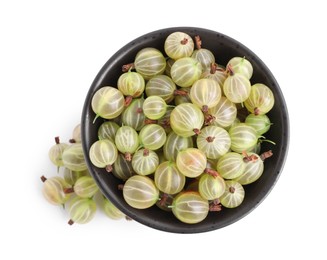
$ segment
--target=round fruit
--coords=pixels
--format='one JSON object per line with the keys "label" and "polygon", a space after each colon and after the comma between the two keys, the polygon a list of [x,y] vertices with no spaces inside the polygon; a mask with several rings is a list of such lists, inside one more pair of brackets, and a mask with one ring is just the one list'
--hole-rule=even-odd
{"label": "round fruit", "polygon": [[200,195],[205,199],[210,200],[218,199],[225,191],[225,183],[224,179],[218,176],[215,177],[211,175],[207,174],[203,174],[200,179],[199,181],[199,185],[198,187]]}
{"label": "round fruit", "polygon": [[125,183],[123,187],[123,196],[125,200],[131,207],[139,209],[143,209],[148,208],[152,206],[156,203],[159,198],[159,190],[155,185],[153,180],[146,176],[134,175],[128,179]]}
{"label": "round fruit", "polygon": [[124,104],[125,102],[123,94],[117,89],[113,87],[109,86],[105,86],[96,91],[94,95],[93,96],[91,104],[93,110],[96,115],[93,122],[99,117],[101,117],[107,119],[112,119],[118,117],[122,112],[124,108]]}
{"label": "round fruit", "polygon": [[241,184],[236,181],[226,181],[225,184],[226,184],[226,188],[224,194],[220,197],[220,201],[223,206],[227,208],[234,208],[240,205],[243,201],[245,194],[245,193],[244,189]]}
{"label": "round fruit", "polygon": [[204,152],[208,159],[217,159],[229,151],[231,144],[231,140],[229,135],[227,131],[220,127],[216,126],[208,126],[201,129],[201,133],[198,135],[196,140],[198,149],[199,149]]}
{"label": "round fruit", "polygon": [[204,121],[204,117],[202,111],[195,105],[191,103],[184,103],[186,104],[181,104],[175,107],[171,113],[170,119],[170,123],[171,127],[175,133],[181,136],[186,137],[187,137],[200,133],[200,129],[202,128]]}
{"label": "round fruit", "polygon": [[113,163],[117,160],[118,153],[117,149],[114,143],[108,139],[102,139],[104,140],[99,140],[93,143],[90,148],[89,152],[89,156],[91,161],[93,165],[99,168],[106,168],[106,172],[111,172]]}
{"label": "round fruit", "polygon": [[164,48],[166,53],[171,59],[176,60],[184,57],[188,57],[191,56],[194,49],[194,43],[192,38],[187,34],[183,32],[174,32],[169,35],[166,39],[164,44]]}
{"label": "round fruit", "polygon": [[202,67],[200,63],[196,60],[194,58],[188,57],[184,57],[186,58],[181,58],[175,61],[171,68],[171,77],[172,79],[175,83],[176,84],[181,87],[191,87],[194,83],[195,81],[199,80],[202,73]]}
{"label": "round fruit", "polygon": [[176,218],[185,223],[189,224],[193,224],[198,223],[204,220],[207,216],[209,212],[209,205],[208,200],[202,198],[198,192],[190,191],[182,192],[177,195],[174,199],[172,205],[172,211]]}
{"label": "round fruit", "polygon": [[64,166],[73,171],[83,171],[87,169],[87,165],[86,164],[83,150],[82,145],[81,143],[76,143],[69,146],[65,149],[63,153],[62,158],[64,165]]}
{"label": "round fruit", "polygon": [[257,84],[252,85],[250,94],[248,98],[244,103],[247,109],[252,113],[256,115],[262,115],[267,113],[271,110],[274,105],[274,97],[273,93],[268,86],[258,83]]}
{"label": "round fruit", "polygon": [[145,80],[148,80],[157,75],[163,74],[165,70],[166,64],[166,60],[162,53],[158,50],[158,49],[150,47],[146,47],[148,48],[144,48],[138,52],[135,58],[134,65],[135,68],[137,72],[141,74]]}
{"label": "round fruit", "polygon": [[207,161],[207,159],[204,153],[200,150],[196,148],[188,148],[184,150],[179,152],[176,159],[176,164],[179,171],[187,177],[194,178],[200,176],[204,171],[206,167]]}
{"label": "round fruit", "polygon": [[155,183],[159,190],[167,194],[172,194],[170,195],[176,194],[181,191],[184,187],[185,183],[185,177],[178,169],[175,163],[173,162],[166,161],[166,162],[161,163],[157,168],[154,175],[154,179]]}

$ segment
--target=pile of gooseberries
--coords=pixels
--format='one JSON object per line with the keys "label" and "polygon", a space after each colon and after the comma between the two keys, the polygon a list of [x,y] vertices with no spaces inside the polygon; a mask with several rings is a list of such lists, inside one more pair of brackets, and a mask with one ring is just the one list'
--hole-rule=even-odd
{"label": "pile of gooseberries", "polygon": [[170,211],[180,221],[191,224],[202,222],[212,210],[217,212],[227,208],[236,208],[244,201],[245,195],[244,185],[248,185],[258,180],[264,171],[264,160],[272,155],[272,150],[260,152],[262,142],[267,141],[263,135],[270,129],[271,123],[267,114],[274,107],[274,95],[269,87],[262,83],[252,83],[253,65],[244,57],[231,57],[227,64],[218,64],[212,51],[202,47],[202,41],[198,35],[193,38],[184,32],[174,32],[167,37],[161,50],[151,47],[140,49],[132,63],[122,65],[122,72],[116,86],[101,86],[94,94],[91,105],[95,115],[94,120],[102,120],[98,132],[98,141],[92,144],[88,156],[95,167],[106,169],[102,174],[114,174],[122,183],[119,187],[121,195],[129,206],[140,210],[156,206],[165,211]]}
{"label": "pile of gooseberries", "polygon": [[[49,158],[53,164],[57,167],[57,175],[49,177],[41,176],[43,184],[42,192],[46,200],[52,205],[61,206],[69,212],[69,219],[68,224],[72,225],[73,223],[84,224],[89,222],[94,218],[97,208],[101,208],[108,218],[116,220],[124,218],[128,219],[114,204],[101,194],[97,185],[92,177],[91,177],[87,168],[83,151],[81,144],[80,125],[79,123],[73,130],[73,137],[69,141],[69,143],[61,143],[59,137],[55,137],[55,143],[49,150]],[[108,137],[107,134],[103,140],[105,143]],[[110,123],[105,129],[111,129]],[[105,144],[100,144],[106,147],[106,142]]]}

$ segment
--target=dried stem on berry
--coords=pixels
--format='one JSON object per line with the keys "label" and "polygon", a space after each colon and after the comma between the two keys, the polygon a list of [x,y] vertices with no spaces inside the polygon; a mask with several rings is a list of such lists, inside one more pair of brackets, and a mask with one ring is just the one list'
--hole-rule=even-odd
{"label": "dried stem on berry", "polygon": [[213,136],[208,136],[206,139],[207,142],[213,142],[215,138],[214,136],[212,137]]}
{"label": "dried stem on berry", "polygon": [[262,161],[263,159],[263,161],[268,158],[272,156],[273,155],[272,150],[268,150],[270,151],[267,151],[261,154],[260,157]]}
{"label": "dried stem on berry", "polygon": [[200,129],[195,128],[194,130],[193,128],[193,132],[197,135],[199,135],[201,133]]}
{"label": "dried stem on berry", "polygon": [[43,174],[40,178],[42,182],[45,182],[47,179]]}
{"label": "dried stem on berry", "polygon": [[73,193],[74,192],[74,188],[72,187],[68,188],[64,188],[64,190],[63,190],[65,194]]}
{"label": "dried stem on berry", "polygon": [[56,136],[55,138],[55,142],[56,144],[60,144],[60,140],[59,136]]}
{"label": "dried stem on berry", "polygon": [[143,151],[143,156],[148,156],[149,154],[149,149],[145,148]]}
{"label": "dried stem on berry", "polygon": [[254,108],[254,115],[259,115],[260,111],[259,108],[255,107],[257,108]]}
{"label": "dried stem on berry", "polygon": [[160,204],[162,206],[164,206],[166,203],[168,198],[168,194],[164,193],[163,193],[160,199],[159,205]]}
{"label": "dried stem on berry", "polygon": [[188,94],[188,92],[183,90],[175,90],[174,92],[174,96],[187,96]]}
{"label": "dried stem on berry", "polygon": [[203,105],[201,110],[202,110],[203,113],[206,114],[208,113],[208,109],[209,109],[207,105]]}
{"label": "dried stem on berry", "polygon": [[126,152],[124,158],[125,156],[126,161],[129,161],[129,163],[132,159],[132,154],[128,152]]}
{"label": "dried stem on berry", "polygon": [[128,63],[130,64],[126,64],[122,66],[122,72],[127,72],[133,69],[134,69],[135,65],[134,67],[134,63]]}
{"label": "dried stem on berry", "polygon": [[124,184],[120,184],[117,186],[118,190],[123,190]]}
{"label": "dried stem on berry", "polygon": [[230,76],[233,76],[235,74],[233,70],[231,65],[229,64],[227,67],[227,74],[228,72]]}
{"label": "dried stem on berry", "polygon": [[186,45],[188,43],[188,39],[187,38],[183,38],[185,39],[181,40],[181,42],[179,42],[183,45]]}
{"label": "dried stem on berry", "polygon": [[219,199],[216,199],[212,200],[209,204],[209,211],[215,211],[217,212],[222,210],[222,205],[221,207],[220,201]]}
{"label": "dried stem on berry", "polygon": [[231,186],[230,188],[229,186],[229,191],[230,193],[234,193],[235,192],[235,188]]}
{"label": "dried stem on berry", "polygon": [[108,173],[112,172],[113,169],[112,165],[107,165],[105,168],[105,169]]}
{"label": "dried stem on berry", "polygon": [[202,42],[200,37],[201,36],[197,35],[195,37],[195,43],[196,47],[198,50],[201,49]]}
{"label": "dried stem on berry", "polygon": [[244,151],[243,153],[242,153],[244,157],[243,160],[243,161],[247,163],[248,162],[252,161],[256,161],[258,158],[255,154],[249,155]]}
{"label": "dried stem on berry", "polygon": [[211,115],[207,113],[205,114],[204,115],[204,121],[205,125],[209,125],[213,123],[216,119],[215,116]]}
{"label": "dried stem on berry", "polygon": [[126,108],[127,107],[128,107],[132,101],[133,99],[133,97],[129,95],[130,96],[126,96],[124,104]]}
{"label": "dried stem on berry", "polygon": [[70,219],[68,222],[69,225],[73,225],[74,223],[74,221]]}
{"label": "dried stem on berry", "polygon": [[216,171],[212,169],[208,168],[205,168],[204,172],[216,178],[217,177],[221,175]]}
{"label": "dried stem on berry", "polygon": [[146,118],[144,121],[145,124],[157,124],[158,122],[158,120],[154,120]]}

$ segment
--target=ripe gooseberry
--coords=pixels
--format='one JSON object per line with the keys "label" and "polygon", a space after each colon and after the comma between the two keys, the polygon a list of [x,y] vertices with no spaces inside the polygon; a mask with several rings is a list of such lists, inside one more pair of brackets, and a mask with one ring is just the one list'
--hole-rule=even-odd
{"label": "ripe gooseberry", "polygon": [[176,194],[181,191],[184,187],[186,179],[184,175],[179,171],[175,163],[173,162],[167,161],[160,164],[155,171],[154,175],[154,179],[155,183],[159,190],[167,194],[172,194],[170,195]]}
{"label": "ripe gooseberry", "polygon": [[70,198],[70,194],[67,194],[63,191],[67,188],[68,188],[72,187],[61,177],[57,176],[49,178],[44,177],[46,176],[41,176],[41,179],[43,183],[43,187],[42,191],[43,195],[48,202],[54,205],[64,205],[68,200]]}
{"label": "ripe gooseberry", "polygon": [[198,79],[192,86],[190,92],[190,98],[193,104],[197,105],[204,113],[207,113],[209,108],[211,108],[217,105],[221,97],[221,89],[219,85],[215,80],[209,79]]}
{"label": "ripe gooseberry", "polygon": [[213,200],[219,198],[225,191],[225,182],[223,178],[219,176],[215,176],[215,177],[209,174],[203,174],[200,179],[199,182],[198,187],[200,195],[205,199],[209,200]]}
{"label": "ripe gooseberry", "polygon": [[183,32],[174,32],[169,35],[166,39],[164,44],[164,48],[166,53],[171,59],[176,60],[184,57],[188,57],[192,55],[194,48],[194,43],[192,38],[187,34]]}
{"label": "ripe gooseberry", "polygon": [[256,115],[262,115],[267,113],[271,110],[274,105],[274,95],[270,88],[264,84],[258,83],[256,84],[255,84],[251,87],[251,91],[248,98],[244,103],[246,108],[252,113]]}
{"label": "ripe gooseberry", "polygon": [[129,126],[122,126],[117,130],[115,138],[115,143],[117,148],[121,153],[125,154],[125,159],[129,161],[133,160],[132,159],[132,156],[139,146],[139,138],[138,134],[135,129]]}
{"label": "ripe gooseberry", "polygon": [[231,144],[231,140],[229,135],[227,131],[224,129],[220,127],[216,126],[208,126],[201,129],[201,133],[198,135],[196,140],[198,149],[199,149],[204,152],[208,159],[217,159],[229,151]]}
{"label": "ripe gooseberry", "polygon": [[141,149],[137,151],[134,155],[132,159],[132,167],[135,172],[140,175],[148,175],[154,173],[159,164],[159,158],[157,154],[153,151],[145,148],[146,149]]}
{"label": "ripe gooseberry", "polygon": [[75,197],[76,198],[72,199],[68,205],[68,211],[70,216],[70,220],[68,222],[69,226],[75,223],[81,224],[84,224],[89,222],[94,218],[96,211],[96,204],[93,199],[89,198],[85,198]]}
{"label": "ripe gooseberry", "polygon": [[199,62],[193,58],[189,57],[185,57],[179,59],[175,61],[171,68],[171,77],[172,79],[175,83],[176,84],[181,87],[191,87],[194,83],[195,81],[199,80],[202,73],[202,67],[200,63],[201,62]]}
{"label": "ripe gooseberry", "polygon": [[191,103],[184,103],[175,107],[171,113],[170,119],[170,123],[171,127],[175,133],[181,136],[186,137],[192,136],[196,134],[199,134],[204,122],[204,116],[201,110],[195,105]]}
{"label": "ripe gooseberry", "polygon": [[241,184],[236,181],[230,180],[226,181],[225,180],[226,188],[224,194],[220,197],[220,201],[223,206],[227,208],[234,208],[240,205],[243,201],[245,196],[245,192],[244,189]]}
{"label": "ripe gooseberry", "polygon": [[231,67],[228,67],[227,70],[229,73],[228,77],[225,80],[223,86],[223,91],[226,97],[231,101],[235,103],[243,103],[249,97],[251,89],[251,84],[248,78],[247,78],[242,74],[233,72]]}
{"label": "ripe gooseberry", "polygon": [[154,205],[158,201],[159,197],[159,190],[155,185],[153,180],[146,176],[135,175],[127,179],[123,187],[123,196],[125,200],[131,207],[139,209],[143,209],[148,208]]}
{"label": "ripe gooseberry", "polygon": [[139,133],[139,134],[140,145],[143,147],[153,151],[157,150],[163,146],[166,141],[167,136],[165,131],[163,127],[159,125],[155,124],[150,124],[144,126]]}
{"label": "ripe gooseberry", "polygon": [[94,142],[91,146],[89,152],[89,156],[91,161],[93,165],[99,168],[105,168],[107,172],[111,172],[112,170],[112,164],[116,161],[118,154],[117,148],[116,147],[114,143],[108,139],[104,139]]}
{"label": "ripe gooseberry", "polygon": [[163,74],[165,70],[166,64],[166,60],[162,53],[157,49],[155,48],[150,47],[146,47],[146,48],[141,49],[136,55],[134,63],[134,66],[137,72],[142,75],[145,80],[148,80],[157,75]]}
{"label": "ripe gooseberry", "polygon": [[64,163],[62,158],[64,150],[68,147],[69,147],[69,145],[65,143],[60,143],[60,141],[59,137],[55,137],[55,145],[52,146],[49,150],[48,155],[51,162],[56,166],[57,166],[57,170],[59,171],[59,167],[64,166]]}
{"label": "ripe gooseberry", "polygon": [[206,169],[207,159],[204,153],[200,150],[196,148],[187,148],[187,149],[180,151],[177,156],[176,160],[176,164],[179,171],[187,177],[194,178],[200,176],[204,171]]}
{"label": "ripe gooseberry", "polygon": [[121,114],[124,109],[124,97],[122,93],[117,89],[113,87],[109,86],[106,86],[101,88],[96,91],[92,98],[91,105],[93,110],[96,115],[96,116],[93,121],[94,122],[99,117],[101,117],[107,119],[111,119],[115,118]]}
{"label": "ripe gooseberry", "polygon": [[185,191],[187,192],[182,192],[177,195],[174,199],[171,207],[172,211],[176,218],[182,222],[189,224],[193,224],[198,223],[204,220],[207,216],[209,212],[209,203],[207,199],[202,198],[198,192],[190,191]]}
{"label": "ripe gooseberry", "polygon": [[85,159],[83,150],[82,145],[81,143],[74,143],[69,146],[65,149],[63,153],[62,158],[64,165],[64,166],[73,171],[83,171],[87,169],[87,167]]}

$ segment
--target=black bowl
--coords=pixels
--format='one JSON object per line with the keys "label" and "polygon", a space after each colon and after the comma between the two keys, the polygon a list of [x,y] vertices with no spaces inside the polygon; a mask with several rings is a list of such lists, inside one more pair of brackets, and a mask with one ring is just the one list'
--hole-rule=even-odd
{"label": "black bowl", "polygon": [[[88,168],[104,195],[110,200],[124,213],[136,221],[153,228],[164,231],[178,233],[195,233],[211,231],[227,226],[237,221],[249,213],[261,203],[272,189],[281,173],[287,154],[289,139],[289,123],[287,107],[279,85],[270,71],[264,63],[250,50],[239,42],[227,36],[217,32],[201,28],[187,27],[174,27],[151,32],[136,39],[124,46],[107,61],[94,80],[86,97],[82,115],[82,142]],[[176,219],[172,213],[163,211],[156,206],[146,209],[140,210],[132,208],[125,202],[121,191],[116,187],[123,182],[107,172],[92,165],[88,156],[90,147],[97,139],[97,131],[102,120],[97,120],[93,123],[95,115],[91,107],[91,99],[95,92],[101,87],[108,85],[117,87],[117,81],[122,72],[122,65],[133,62],[137,52],[145,47],[154,47],[164,52],[163,48],[166,37],[176,31],[183,31],[191,36],[200,35],[204,48],[211,50],[215,55],[217,63],[225,65],[234,56],[246,57],[252,63],[254,72],[250,83],[263,83],[270,87],[275,96],[275,105],[268,115],[273,124],[270,130],[266,135],[267,139],[275,141],[276,145],[263,142],[262,151],[272,149],[274,155],[265,161],[265,170],[262,176],[252,184],[244,186],[246,194],[243,202],[239,207],[232,209],[223,208],[221,212],[210,212],[205,220],[197,224],[185,224]]]}

